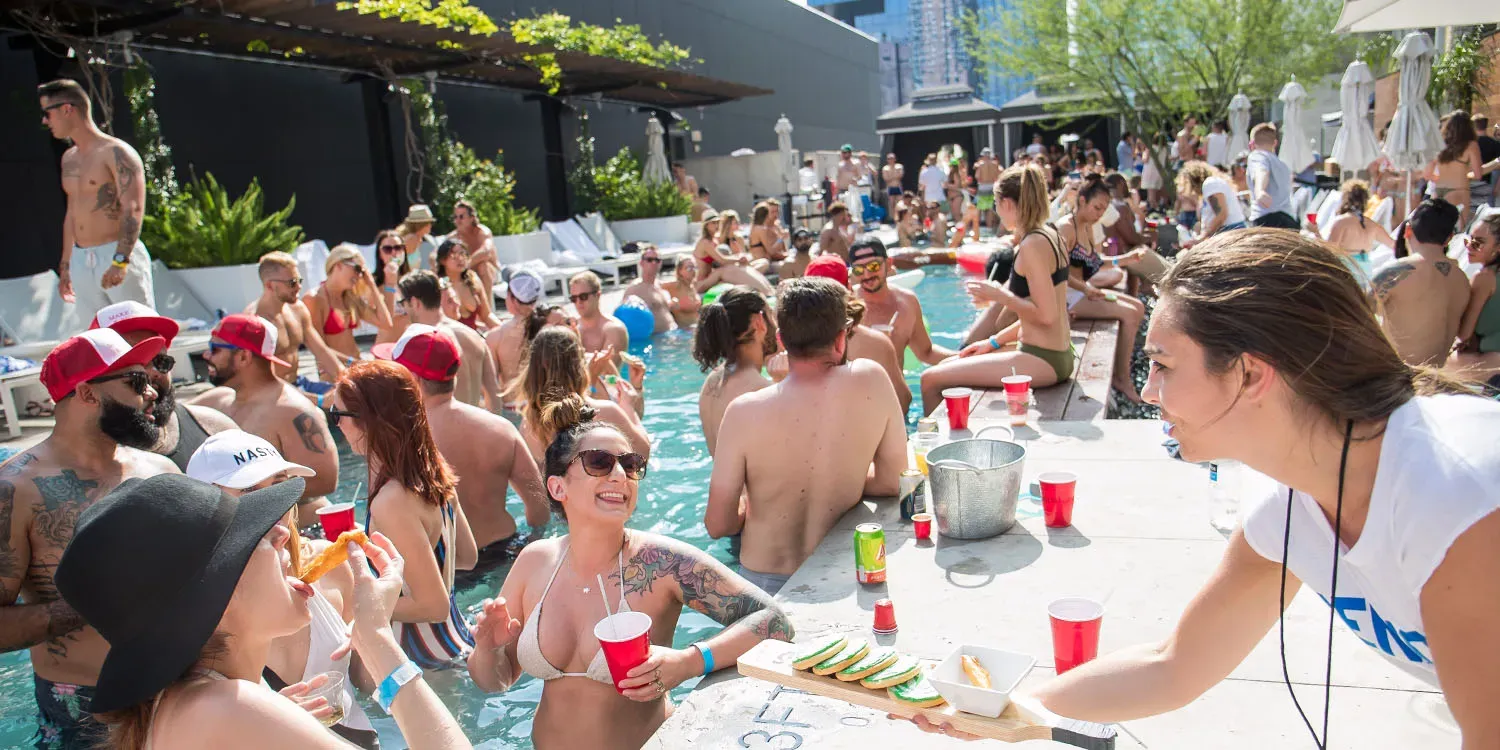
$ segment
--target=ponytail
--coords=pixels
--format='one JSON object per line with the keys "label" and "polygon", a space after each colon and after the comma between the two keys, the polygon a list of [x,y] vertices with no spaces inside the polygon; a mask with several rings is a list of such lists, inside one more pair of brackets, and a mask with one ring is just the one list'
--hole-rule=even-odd
{"label": "ponytail", "polygon": [[736,348],[747,340],[754,316],[766,310],[766,300],[750,288],[743,286],[735,286],[723,292],[714,303],[703,306],[699,312],[699,320],[694,339],[693,356],[705,373],[724,363],[733,363]]}
{"label": "ponytail", "polygon": [[557,389],[552,389],[543,394],[537,429],[540,433],[557,435],[574,426],[594,419],[598,411],[579,393],[566,393]]}
{"label": "ponytail", "polygon": [[998,199],[1009,199],[1017,204],[1017,226],[1012,230],[1023,234],[1038,229],[1050,218],[1050,202],[1048,196],[1046,176],[1039,167],[1033,164],[1011,166],[1004,171],[997,182],[996,193]]}
{"label": "ponytail", "polygon": [[1341,202],[1339,210],[1339,214],[1352,214],[1363,215],[1367,207],[1370,197],[1368,184],[1361,180],[1354,179],[1345,182],[1341,187]]}

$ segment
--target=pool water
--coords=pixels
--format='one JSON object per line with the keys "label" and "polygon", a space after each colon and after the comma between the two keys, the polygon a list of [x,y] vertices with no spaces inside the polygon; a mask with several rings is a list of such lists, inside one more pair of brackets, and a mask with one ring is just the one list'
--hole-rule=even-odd
{"label": "pool water", "polygon": [[[697,413],[697,395],[704,378],[691,356],[692,334],[673,330],[631,350],[647,363],[645,426],[654,442],[650,470],[641,485],[638,506],[630,527],[670,536],[704,549],[728,563],[727,543],[710,539],[701,523],[711,468]],[[541,683],[527,677],[503,695],[483,695],[463,673],[443,673],[428,678],[478,748],[530,748],[531,721],[541,694]],[[954,267],[933,267],[917,290],[934,342],[956,348],[975,315]],[[0,655],[0,748],[25,744],[35,730],[31,672],[26,652]],[[339,438],[341,480],[335,496],[350,499],[368,481],[364,462]],[[718,632],[717,622],[690,610],[684,610],[674,640],[679,649]],[[483,599],[495,595],[509,568],[505,566],[489,572],[479,582],[458,592],[459,605],[471,613]],[[381,732],[383,747],[405,747],[393,722],[367,701],[365,709]],[[525,517],[520,501],[511,492],[507,505],[518,519]],[[907,371],[907,380],[914,394],[919,393],[918,371]],[[916,397],[907,418],[911,424],[920,416],[921,403]],[[673,692],[679,698],[697,683],[693,679]],[[363,518],[363,488],[359,491],[359,516]],[[560,534],[565,530],[555,523],[549,533]]]}

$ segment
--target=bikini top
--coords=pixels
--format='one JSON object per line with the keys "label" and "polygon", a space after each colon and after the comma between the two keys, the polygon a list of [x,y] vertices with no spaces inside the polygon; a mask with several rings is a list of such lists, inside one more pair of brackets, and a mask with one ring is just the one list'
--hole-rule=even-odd
{"label": "bikini top", "polygon": [[321,329],[325,335],[335,335],[349,330],[352,326],[347,323],[339,315],[332,303],[332,295],[328,293],[325,286],[322,290],[328,301],[329,307],[328,314]]}
{"label": "bikini top", "polygon": [[1086,282],[1102,268],[1103,260],[1094,249],[1084,249],[1080,241],[1076,243],[1069,253],[1069,259],[1070,265],[1081,269],[1083,278]]}
{"label": "bikini top", "polygon": [[[545,599],[570,550],[570,545],[565,541],[564,550],[539,600],[526,620],[516,644],[517,660],[524,671],[536,678],[545,681],[563,677],[583,677],[613,686],[614,682],[611,677],[602,650],[595,653],[586,672],[563,672],[549,662],[542,653],[539,638],[539,621]],[[625,599],[622,587],[616,611],[621,612],[632,611]],[[623,544],[618,561],[622,585],[624,580],[623,567]]]}
{"label": "bikini top", "polygon": [[[1049,232],[1041,229],[1035,229],[1023,236],[1023,241],[1032,234],[1041,234],[1047,238],[1053,250],[1057,267],[1050,275],[1050,279],[1053,285],[1065,283],[1068,276],[1069,261],[1067,255],[1060,249],[1060,241],[1056,235],[1054,229]],[[1031,298],[1029,284],[1023,275],[1013,265],[1009,278],[1008,285],[1011,292],[1020,297]],[[1017,253],[1019,249],[1021,243],[1017,243]]]}

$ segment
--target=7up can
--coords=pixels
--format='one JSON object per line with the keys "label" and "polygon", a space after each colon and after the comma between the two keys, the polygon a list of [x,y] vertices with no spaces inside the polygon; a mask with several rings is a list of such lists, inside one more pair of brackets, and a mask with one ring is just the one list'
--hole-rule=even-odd
{"label": "7up can", "polygon": [[855,527],[854,544],[856,575],[858,583],[865,584],[884,583],[886,579],[886,561],[885,538],[882,526],[877,523],[864,523]]}

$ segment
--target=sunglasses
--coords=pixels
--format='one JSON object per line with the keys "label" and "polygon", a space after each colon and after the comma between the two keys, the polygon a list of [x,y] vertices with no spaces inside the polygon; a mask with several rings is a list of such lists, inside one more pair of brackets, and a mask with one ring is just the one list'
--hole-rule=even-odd
{"label": "sunglasses", "polygon": [[617,463],[622,467],[628,479],[638,481],[646,475],[648,459],[634,452],[617,455],[604,450],[593,449],[580,451],[572,460],[579,460],[586,474],[596,477],[606,477],[611,475]]}
{"label": "sunglasses", "polygon": [[851,271],[857,274],[868,273],[875,273],[880,271],[883,265],[883,261],[878,259],[860,263],[854,263],[850,265]]}
{"label": "sunglasses", "polygon": [[149,363],[150,367],[160,373],[167,374],[171,373],[175,367],[176,361],[174,357],[165,353],[160,353],[153,358]]}
{"label": "sunglasses", "polygon": [[364,268],[362,264],[354,261],[347,261],[341,264],[352,268],[358,274],[364,273]]}
{"label": "sunglasses", "polygon": [[44,116],[48,116],[53,110],[69,104],[69,102],[58,102],[41,108]]}
{"label": "sunglasses", "polygon": [[395,244],[391,245],[383,245],[378,248],[382,252],[398,252],[404,250],[404,245],[400,244]]}
{"label": "sunglasses", "polygon": [[661,258],[657,257],[644,257],[640,259],[642,263],[647,263],[658,264],[662,262]]}
{"label": "sunglasses", "polygon": [[341,410],[335,407],[329,407],[326,411],[330,427],[335,427],[339,426],[341,419],[344,418],[357,419],[359,414]]}
{"label": "sunglasses", "polygon": [[208,352],[211,354],[226,350],[234,351],[237,350],[243,350],[243,348],[235,345],[224,343],[214,342],[210,341],[208,345]]}
{"label": "sunglasses", "polygon": [[150,386],[150,380],[148,374],[141,370],[132,370],[107,375],[89,380],[89,384],[99,384],[116,380],[125,380],[131,389],[138,395],[144,395]]}
{"label": "sunglasses", "polygon": [[597,294],[597,292],[587,292],[582,294],[570,295],[569,298],[572,303],[577,304],[588,300]]}
{"label": "sunglasses", "polygon": [[300,277],[294,277],[290,279],[270,279],[274,283],[281,283],[286,284],[290,287],[295,288],[302,286],[304,280]]}

